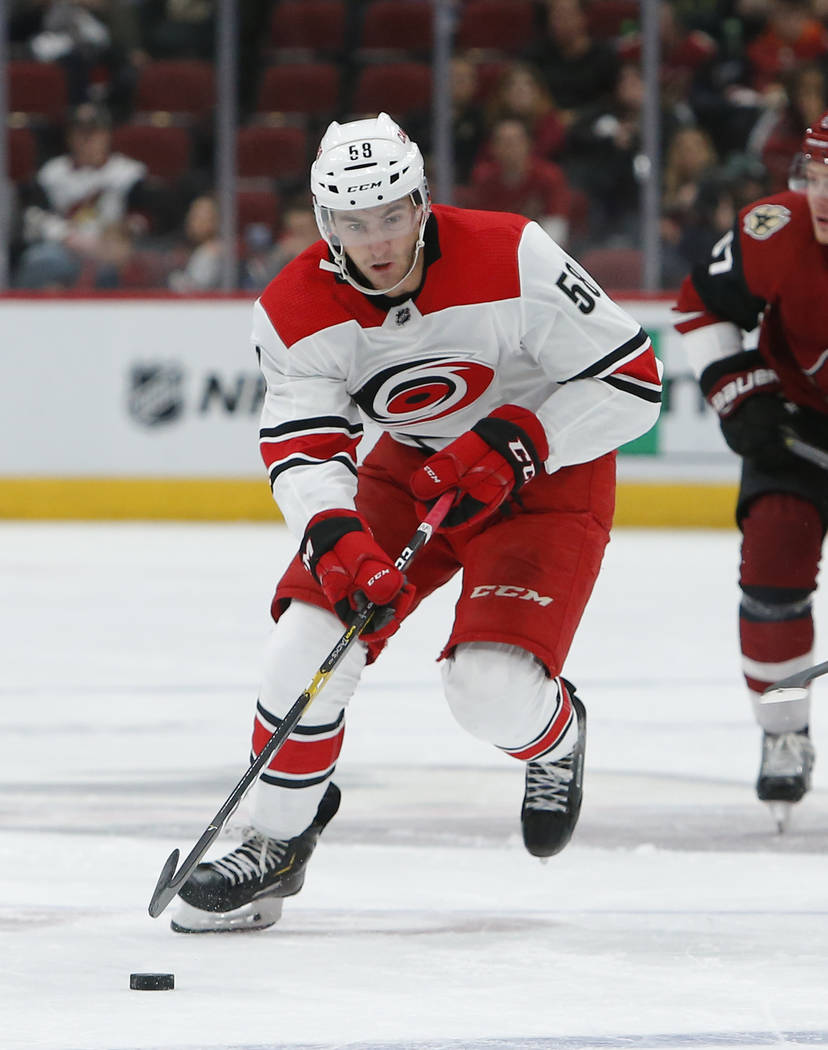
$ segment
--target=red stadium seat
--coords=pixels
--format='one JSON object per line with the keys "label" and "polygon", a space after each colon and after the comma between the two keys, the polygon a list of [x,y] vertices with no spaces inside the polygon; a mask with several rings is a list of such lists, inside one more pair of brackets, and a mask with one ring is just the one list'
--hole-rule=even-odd
{"label": "red stadium seat", "polygon": [[433,43],[433,12],[430,0],[374,0],[365,12],[359,45],[361,49],[403,51],[429,53]]}
{"label": "red stadium seat", "polygon": [[346,12],[344,0],[282,0],[276,5],[271,22],[270,39],[271,47],[278,49],[301,49],[322,54],[336,54],[342,52],[345,46],[345,34]]}
{"label": "red stadium seat", "polygon": [[8,129],[7,136],[8,160],[8,174],[13,183],[25,182],[32,178],[35,174],[37,162],[37,147],[34,135],[30,129],[26,127]]}
{"label": "red stadium seat", "polygon": [[239,231],[243,233],[246,227],[255,223],[265,224],[274,236],[279,226],[280,213],[278,197],[274,191],[263,189],[248,189],[237,192],[237,222]]}
{"label": "red stadium seat", "polygon": [[64,118],[67,106],[67,86],[64,72],[61,66],[31,61],[11,61],[8,66],[8,109],[10,114],[21,114],[55,123],[61,122]]}
{"label": "red stadium seat", "polygon": [[399,62],[363,66],[358,75],[351,109],[359,114],[375,114],[381,111],[399,115],[423,112],[431,105],[432,81],[431,67],[427,64],[416,62]]}
{"label": "red stadium seat", "polygon": [[204,117],[209,115],[215,103],[215,78],[212,63],[200,60],[165,60],[148,63],[141,69],[138,80],[134,107],[135,111],[141,113],[161,111],[186,115],[193,118]]}
{"label": "red stadium seat", "polygon": [[291,126],[278,127],[262,126],[252,126],[239,129],[237,136],[237,173],[240,178],[297,179],[308,175],[308,139],[305,129]]}
{"label": "red stadium seat", "polygon": [[535,31],[534,12],[531,0],[470,0],[462,8],[457,38],[458,49],[483,49],[512,54],[523,52],[532,42]]}
{"label": "red stadium seat", "polygon": [[641,14],[639,0],[592,0],[584,8],[586,14],[588,27],[590,34],[598,38],[613,39],[621,35],[626,23],[633,26],[638,26]]}
{"label": "red stadium seat", "polygon": [[293,63],[274,65],[265,69],[260,82],[256,108],[258,113],[298,113],[317,118],[330,116],[338,109],[340,96],[340,69],[335,63],[318,62],[314,63]]}
{"label": "red stadium seat", "polygon": [[581,254],[579,261],[585,270],[607,291],[641,289],[643,282],[643,267],[644,259],[643,252],[637,249],[618,248],[591,249]]}
{"label": "red stadium seat", "polygon": [[185,128],[170,126],[161,126],[137,124],[129,124],[115,127],[112,137],[113,149],[144,163],[152,176],[172,179],[182,176],[189,169],[191,156],[191,141],[189,133]]}

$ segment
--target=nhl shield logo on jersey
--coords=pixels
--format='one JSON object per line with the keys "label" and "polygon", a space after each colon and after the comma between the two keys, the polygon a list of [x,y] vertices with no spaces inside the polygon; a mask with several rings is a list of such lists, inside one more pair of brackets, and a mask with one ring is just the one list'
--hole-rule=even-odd
{"label": "nhl shield logo on jersey", "polygon": [[743,224],[744,232],[753,238],[759,240],[766,240],[783,227],[790,221],[791,215],[789,209],[779,204],[765,203],[752,208],[745,216]]}

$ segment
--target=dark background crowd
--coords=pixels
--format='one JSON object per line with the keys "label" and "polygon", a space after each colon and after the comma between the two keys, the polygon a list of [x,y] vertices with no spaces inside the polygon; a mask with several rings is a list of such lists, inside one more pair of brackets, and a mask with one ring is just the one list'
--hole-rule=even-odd
{"label": "dark background crowd", "polygon": [[[224,264],[215,195],[214,140],[216,4],[208,0],[20,0],[9,4],[9,168],[12,202],[9,284],[17,289],[167,289],[185,294],[219,288]],[[611,290],[641,287],[640,196],[646,161],[642,151],[642,47],[638,0],[463,0],[458,3],[451,72],[455,202],[469,207],[516,211],[537,220]],[[239,58],[237,154],[238,288],[256,292],[317,236],[308,190],[308,167],[327,122],[389,111],[418,142],[431,162],[432,6],[425,0],[245,0],[237,5]],[[662,288],[671,289],[730,227],[740,207],[759,196],[785,188],[788,168],[806,126],[828,108],[828,0],[661,0],[660,19],[661,223]]]}

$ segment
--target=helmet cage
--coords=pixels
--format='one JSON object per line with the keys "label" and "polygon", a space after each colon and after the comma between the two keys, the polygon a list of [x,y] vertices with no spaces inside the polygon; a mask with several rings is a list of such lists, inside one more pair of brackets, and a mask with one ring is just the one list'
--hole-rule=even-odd
{"label": "helmet cage", "polygon": [[[315,217],[320,234],[331,250],[336,268],[342,278],[367,295],[388,294],[414,270],[423,241],[423,234],[430,210],[430,198],[422,156],[418,147],[386,113],[380,113],[377,118],[330,125],[322,139],[317,157],[311,168],[311,187]],[[331,213],[372,208],[395,202],[408,196],[415,206],[422,206],[419,231],[411,267],[406,275],[391,288],[378,290],[360,285],[348,272],[345,250],[334,229]]]}

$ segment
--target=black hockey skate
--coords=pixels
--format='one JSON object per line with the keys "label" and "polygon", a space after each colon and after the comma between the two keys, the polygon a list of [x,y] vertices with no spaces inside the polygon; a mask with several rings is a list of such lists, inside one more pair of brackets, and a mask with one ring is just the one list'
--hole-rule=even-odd
{"label": "black hockey skate", "polygon": [[274,924],[281,915],[283,898],[294,895],[302,889],[307,865],[322,831],[339,809],[340,790],[331,782],[323,796],[314,819],[307,829],[291,839],[274,839],[255,832],[238,847],[220,859],[199,864],[178,894],[184,903],[170,925],[173,931],[183,933],[225,932],[266,928]]}
{"label": "black hockey skate", "polygon": [[586,734],[586,712],[583,704],[569,687],[578,724],[578,738],[573,751],[557,761],[530,760],[526,766],[526,784],[521,816],[523,840],[529,853],[540,858],[547,858],[560,852],[568,843],[575,829],[581,808]]}
{"label": "black hockey skate", "polygon": [[763,732],[761,764],[756,786],[758,800],[768,803],[779,832],[784,831],[787,826],[793,804],[799,802],[811,787],[811,775],[815,757],[815,751],[807,727],[801,730],[785,732],[778,734]]}

